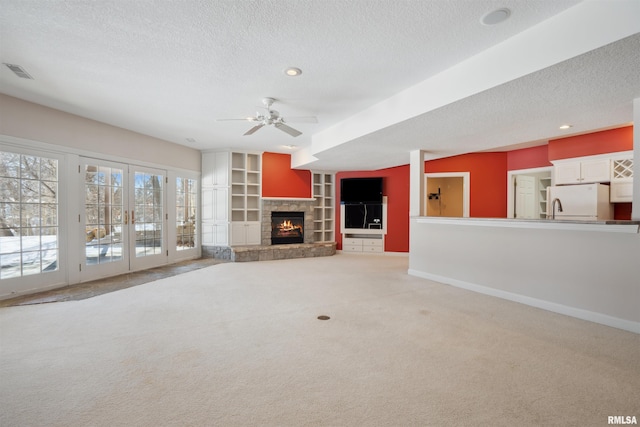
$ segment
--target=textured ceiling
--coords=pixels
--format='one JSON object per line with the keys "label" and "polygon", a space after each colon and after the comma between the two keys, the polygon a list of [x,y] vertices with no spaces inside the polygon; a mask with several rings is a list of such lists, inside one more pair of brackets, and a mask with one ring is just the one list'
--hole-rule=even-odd
{"label": "textured ceiling", "polygon": [[[236,148],[287,153],[284,145],[295,144],[296,166],[332,170],[374,169],[409,163],[408,150],[423,149],[435,157],[523,144],[535,144],[563,134],[557,125],[569,121],[574,123],[573,133],[629,124],[632,116],[631,100],[640,96],[638,27],[625,21],[605,28],[597,20],[599,3],[626,11],[634,9],[635,0],[613,2],[565,0],[394,0],[192,0],[176,1],[162,0],[112,1],[0,0],[0,61],[22,66],[35,80],[18,79],[7,67],[0,67],[0,91],[5,94],[198,149]],[[269,126],[250,136],[242,136],[252,125],[243,121],[217,122],[218,118],[246,117],[255,113],[264,96],[279,99],[274,107],[284,116],[317,116],[318,123],[290,123],[304,133],[296,139]],[[499,60],[493,65],[506,72],[514,64],[524,66],[515,73],[491,73],[480,67],[477,73],[455,74],[456,67],[470,60],[489,62],[493,56]],[[509,7],[513,13],[508,21],[492,27],[481,25],[480,17],[500,7]],[[424,89],[424,82],[442,78],[440,99]],[[531,40],[545,39],[535,34],[557,34],[561,49],[553,50],[554,40],[536,46]],[[283,70],[291,65],[303,69],[301,77],[285,77]],[[522,52],[522,58],[498,55],[509,50]],[[401,93],[415,99],[404,103]],[[423,98],[425,108],[415,108]]]}

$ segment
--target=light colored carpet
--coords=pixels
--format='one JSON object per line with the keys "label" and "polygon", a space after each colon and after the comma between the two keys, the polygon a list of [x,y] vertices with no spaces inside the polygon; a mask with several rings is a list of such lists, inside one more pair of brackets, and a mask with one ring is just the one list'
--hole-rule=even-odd
{"label": "light colored carpet", "polygon": [[[332,257],[264,262],[222,264],[86,300],[0,309],[0,426],[335,426],[548,425],[603,426],[610,415],[640,415],[640,336],[630,333],[478,294],[407,275],[407,257],[342,255]],[[317,320],[319,315],[330,315],[331,320]]]}

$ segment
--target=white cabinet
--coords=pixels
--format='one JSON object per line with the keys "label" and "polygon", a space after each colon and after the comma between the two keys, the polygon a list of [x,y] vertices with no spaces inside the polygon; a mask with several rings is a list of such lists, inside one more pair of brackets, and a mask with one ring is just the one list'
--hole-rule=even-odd
{"label": "white cabinet", "polygon": [[231,222],[231,246],[248,245],[259,245],[261,242],[261,222]]}
{"label": "white cabinet", "polygon": [[343,234],[342,252],[376,253],[380,253],[384,252],[384,240],[383,235],[379,234],[362,235],[352,234]]}
{"label": "white cabinet", "polygon": [[632,202],[633,196],[633,159],[631,156],[617,159],[612,159],[611,166],[610,200],[612,203],[617,202]]}
{"label": "white cabinet", "polygon": [[610,178],[610,159],[606,158],[601,159],[583,160],[576,159],[569,161],[562,161],[554,163],[554,181],[555,185],[588,183],[609,182]]}
{"label": "white cabinet", "polygon": [[313,216],[314,226],[313,230],[314,236],[314,242],[331,242],[335,240],[334,201],[334,184],[335,178],[334,174],[321,172],[312,172],[312,179],[313,183],[312,194],[314,199]]}
{"label": "white cabinet", "polygon": [[230,157],[228,152],[205,152],[202,156],[202,186],[204,187],[227,186],[229,177],[229,161]]}
{"label": "white cabinet", "polygon": [[202,190],[202,211],[203,231],[207,230],[207,236],[203,238],[203,243],[208,243],[216,246],[239,245],[259,245],[261,241],[261,153],[231,152],[205,152],[202,158],[203,177]]}

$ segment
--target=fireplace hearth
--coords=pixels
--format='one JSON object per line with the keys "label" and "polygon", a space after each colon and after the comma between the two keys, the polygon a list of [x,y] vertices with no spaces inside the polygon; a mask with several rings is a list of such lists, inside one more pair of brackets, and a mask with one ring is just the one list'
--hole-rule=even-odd
{"label": "fireplace hearth", "polygon": [[287,244],[304,243],[304,212],[273,211],[271,214],[271,245],[282,244]]}

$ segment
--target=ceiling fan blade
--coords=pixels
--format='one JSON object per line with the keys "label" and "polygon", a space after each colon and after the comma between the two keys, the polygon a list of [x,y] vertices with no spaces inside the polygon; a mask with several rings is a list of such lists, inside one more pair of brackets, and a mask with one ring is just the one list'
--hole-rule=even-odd
{"label": "ceiling fan blade", "polygon": [[259,120],[255,117],[245,117],[243,118],[232,118],[216,119],[216,121],[255,121]]}
{"label": "ceiling fan blade", "polygon": [[294,137],[296,137],[302,134],[301,132],[282,123],[275,123],[274,126],[280,130]]}
{"label": "ceiling fan blade", "polygon": [[243,134],[246,136],[247,135],[251,135],[264,126],[264,124],[260,124],[253,127]]}
{"label": "ceiling fan blade", "polygon": [[318,123],[317,117],[313,116],[307,116],[291,117],[287,116],[286,119],[287,122],[308,123]]}

